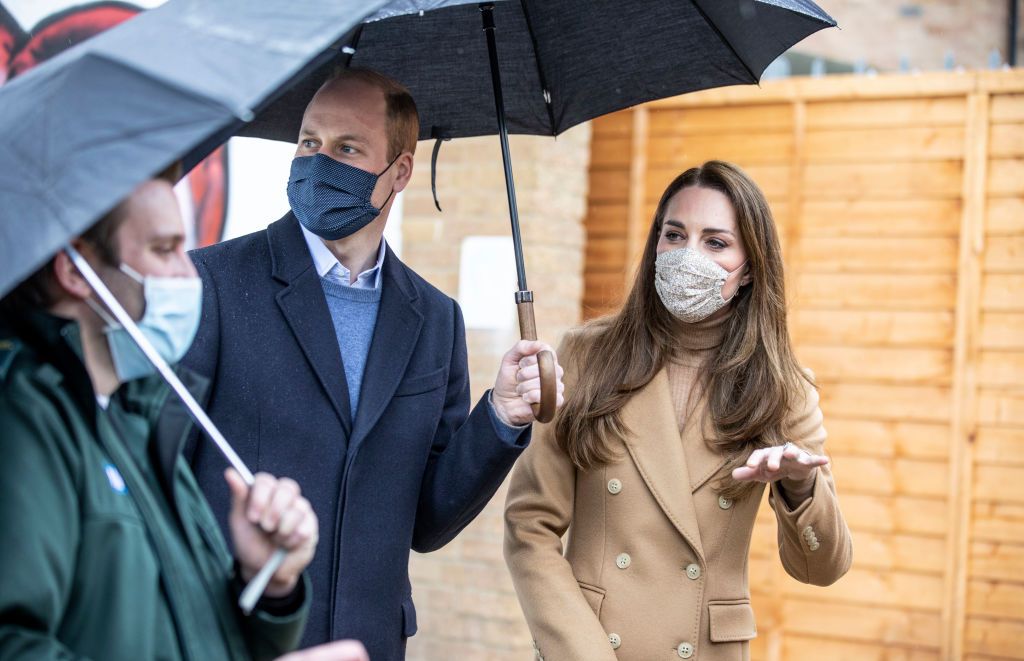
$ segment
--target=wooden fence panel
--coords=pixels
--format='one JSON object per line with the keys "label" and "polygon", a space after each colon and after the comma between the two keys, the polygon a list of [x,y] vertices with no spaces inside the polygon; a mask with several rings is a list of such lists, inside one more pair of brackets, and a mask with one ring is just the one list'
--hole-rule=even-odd
{"label": "wooden fence panel", "polygon": [[760,636],[751,647],[753,659],[1024,659],[1024,315],[1024,73],[1016,72],[783,81],[752,89],[712,90],[643,106],[595,121],[586,272],[585,316],[612,312],[622,300],[661,191],[681,170],[713,157],[735,161],[758,182],[770,200],[784,244],[792,337],[799,359],[817,374],[841,505],[855,536],[855,562],[849,575],[830,588],[805,587],[788,578],[778,564],[773,515],[760,511],[752,542],[750,576]]}

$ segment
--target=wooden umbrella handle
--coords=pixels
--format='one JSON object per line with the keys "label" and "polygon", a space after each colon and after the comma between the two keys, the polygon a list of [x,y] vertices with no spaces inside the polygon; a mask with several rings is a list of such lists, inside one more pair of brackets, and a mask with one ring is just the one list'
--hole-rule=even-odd
{"label": "wooden umbrella handle", "polygon": [[[551,351],[546,350],[537,354],[541,386],[541,400],[539,404],[533,404],[532,408],[537,421],[544,423],[550,422],[554,417],[557,406],[557,381],[554,356]],[[525,340],[538,340],[532,298],[532,294],[528,300],[521,300],[517,305],[521,338]]]}

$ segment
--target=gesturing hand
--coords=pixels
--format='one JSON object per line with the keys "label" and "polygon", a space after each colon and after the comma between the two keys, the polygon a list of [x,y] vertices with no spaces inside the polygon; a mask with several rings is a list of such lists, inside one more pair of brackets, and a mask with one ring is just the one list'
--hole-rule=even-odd
{"label": "gesturing hand", "polygon": [[[507,424],[517,426],[532,423],[535,419],[531,405],[541,401],[540,374],[536,354],[546,350],[554,352],[549,345],[538,341],[519,340],[503,357],[492,393],[492,401],[499,418]],[[564,403],[562,378],[564,370],[558,363],[556,355],[555,360],[557,396],[557,407]]]}
{"label": "gesturing hand", "polygon": [[827,465],[829,461],[828,457],[812,454],[787,441],[784,445],[757,449],[752,452],[745,465],[734,469],[732,473],[733,478],[739,481],[750,481],[769,482],[785,479],[795,482],[802,482],[809,479],[819,466]]}
{"label": "gesturing hand", "polygon": [[318,538],[318,520],[309,502],[301,494],[298,484],[289,478],[278,479],[266,473],[256,473],[253,485],[248,487],[238,473],[231,468],[224,473],[232,494],[232,507],[229,518],[229,525],[237,559],[240,565],[241,577],[246,583],[254,577],[279,546],[287,551],[286,558],[272,578],[265,591],[266,596],[277,597],[286,596],[294,589],[302,572],[313,558]]}

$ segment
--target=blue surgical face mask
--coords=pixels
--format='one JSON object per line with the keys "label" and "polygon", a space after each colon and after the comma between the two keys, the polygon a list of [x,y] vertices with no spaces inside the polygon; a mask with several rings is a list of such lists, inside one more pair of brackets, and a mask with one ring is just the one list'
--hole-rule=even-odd
{"label": "blue surgical face mask", "polygon": [[[139,328],[161,356],[169,363],[177,363],[184,356],[195,337],[199,327],[202,298],[202,283],[199,277],[165,277],[143,276],[123,263],[120,270],[141,284],[144,290],[145,308],[142,319],[137,322]],[[105,332],[117,376],[122,383],[153,374],[156,369],[132,339],[128,332],[99,305],[88,299],[93,310],[108,323]]]}
{"label": "blue surgical face mask", "polygon": [[[397,157],[378,175],[335,160],[322,154],[293,158],[287,190],[289,202],[294,215],[306,229],[326,240],[335,240],[347,237],[362,229],[378,216],[382,208],[373,207],[371,196],[378,180],[394,163]],[[393,189],[382,206],[386,205],[392,194]]]}

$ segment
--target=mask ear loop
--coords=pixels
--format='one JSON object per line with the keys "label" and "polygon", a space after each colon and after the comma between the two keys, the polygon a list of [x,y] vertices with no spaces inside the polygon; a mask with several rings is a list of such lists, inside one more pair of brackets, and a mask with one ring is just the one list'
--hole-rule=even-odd
{"label": "mask ear loop", "polygon": [[[726,282],[730,276],[731,277],[742,269],[749,261],[748,258],[732,271],[728,272],[726,279]],[[723,299],[727,303],[731,302],[739,294],[740,290],[744,285],[738,283],[736,291],[733,294],[729,299]],[[723,282],[723,289],[725,285],[725,282]]]}
{"label": "mask ear loop", "polygon": [[[388,165],[385,169],[375,176],[379,179],[379,177],[383,176],[404,152],[400,152]],[[378,212],[384,208],[392,197],[394,193],[394,189],[393,186],[387,197],[380,207],[376,207],[378,210]],[[370,204],[372,205],[372,201]]]}

